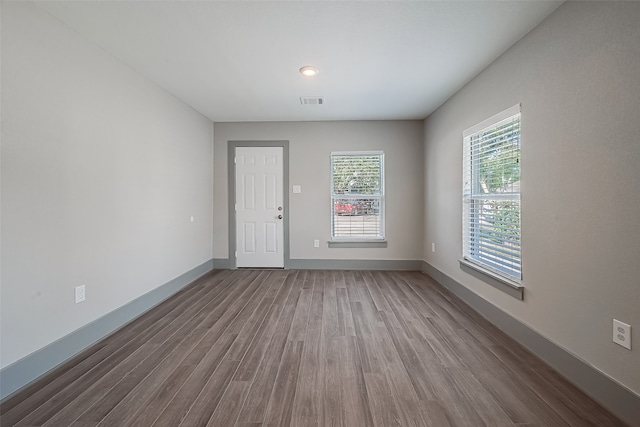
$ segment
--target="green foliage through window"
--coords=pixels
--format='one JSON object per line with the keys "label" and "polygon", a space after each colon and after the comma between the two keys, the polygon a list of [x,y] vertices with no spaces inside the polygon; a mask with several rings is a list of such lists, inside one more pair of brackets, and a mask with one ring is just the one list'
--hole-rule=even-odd
{"label": "green foliage through window", "polygon": [[348,194],[371,195],[380,193],[381,184],[380,180],[381,174],[381,166],[380,155],[357,156],[351,155],[334,155],[332,159],[333,190],[334,194]]}

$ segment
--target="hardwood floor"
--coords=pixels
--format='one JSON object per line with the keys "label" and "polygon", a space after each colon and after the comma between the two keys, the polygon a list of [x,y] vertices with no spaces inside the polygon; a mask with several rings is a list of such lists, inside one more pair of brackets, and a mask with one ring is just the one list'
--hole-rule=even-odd
{"label": "hardwood floor", "polygon": [[414,272],[241,270],[212,272],[0,405],[1,426],[73,426],[351,426],[620,426],[625,425],[422,273]]}

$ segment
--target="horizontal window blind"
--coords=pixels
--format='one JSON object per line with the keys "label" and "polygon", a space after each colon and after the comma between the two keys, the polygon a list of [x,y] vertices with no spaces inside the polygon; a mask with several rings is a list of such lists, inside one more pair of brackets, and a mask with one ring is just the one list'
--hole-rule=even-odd
{"label": "horizontal window blind", "polygon": [[463,257],[503,276],[518,280],[522,278],[521,261],[520,178],[520,114],[519,105],[498,115],[494,120],[484,121],[481,128],[475,127],[474,132],[465,132],[463,156]]}
{"label": "horizontal window blind", "polygon": [[384,211],[383,198],[384,154],[380,152],[362,153],[332,153],[331,158],[332,179],[331,184],[332,210],[331,214],[332,238],[340,240],[377,239],[384,239],[384,226],[383,215]]}

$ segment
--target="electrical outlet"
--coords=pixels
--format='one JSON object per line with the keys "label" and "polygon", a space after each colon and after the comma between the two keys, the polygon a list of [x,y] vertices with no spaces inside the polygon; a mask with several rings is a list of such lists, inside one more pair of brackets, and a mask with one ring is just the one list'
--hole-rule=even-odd
{"label": "electrical outlet", "polygon": [[630,350],[631,350],[631,326],[618,320],[613,319],[613,342],[614,342]]}
{"label": "electrical outlet", "polygon": [[436,252],[436,250],[435,243],[433,243],[432,242],[431,247],[432,252]]}
{"label": "electrical outlet", "polygon": [[77,304],[82,302],[85,301],[85,285],[83,285],[75,287],[75,303]]}
{"label": "electrical outlet", "polygon": [[314,241],[314,246],[315,248],[319,248],[320,244],[319,240],[317,239],[315,240]]}

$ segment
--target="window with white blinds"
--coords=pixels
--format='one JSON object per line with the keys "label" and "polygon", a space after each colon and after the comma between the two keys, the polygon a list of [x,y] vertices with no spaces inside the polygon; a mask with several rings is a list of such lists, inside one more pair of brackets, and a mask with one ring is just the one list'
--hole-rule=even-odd
{"label": "window with white blinds", "polygon": [[332,239],[350,241],[384,239],[384,152],[333,152],[331,156],[331,219]]}
{"label": "window with white blinds", "polygon": [[517,281],[521,280],[520,173],[520,105],[516,105],[464,132],[463,203],[463,255],[464,259],[509,279]]}

